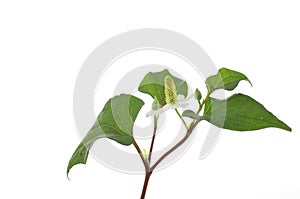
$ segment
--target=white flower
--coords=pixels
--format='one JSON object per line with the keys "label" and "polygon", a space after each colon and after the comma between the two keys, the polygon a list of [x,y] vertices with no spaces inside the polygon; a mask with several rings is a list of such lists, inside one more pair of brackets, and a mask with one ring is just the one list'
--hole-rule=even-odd
{"label": "white flower", "polygon": [[173,104],[167,104],[163,107],[156,110],[152,110],[147,113],[146,115],[147,117],[157,115],[159,115],[165,112],[170,109],[181,108],[179,107],[183,108],[187,107],[190,103],[189,102],[191,98],[192,100],[193,96],[194,95],[191,95],[186,98],[185,99],[183,95],[179,95],[177,99],[179,100]]}

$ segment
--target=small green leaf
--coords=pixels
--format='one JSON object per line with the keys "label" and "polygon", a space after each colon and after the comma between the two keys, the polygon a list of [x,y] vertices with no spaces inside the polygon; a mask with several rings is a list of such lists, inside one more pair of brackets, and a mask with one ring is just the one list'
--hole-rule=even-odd
{"label": "small green leaf", "polygon": [[207,87],[211,93],[218,89],[232,90],[235,89],[240,81],[245,80],[249,82],[252,85],[248,78],[243,74],[239,72],[225,68],[221,68],[216,75],[211,76],[206,79],[206,83]]}
{"label": "small green leaf", "polygon": [[261,129],[265,128],[270,127],[280,128],[288,131],[292,131],[290,127],[280,120],[270,112],[261,104],[252,98],[246,95],[242,94],[236,94],[224,100],[221,100],[212,98],[208,98],[205,104],[204,115],[203,114],[204,119],[213,124],[221,128],[239,131],[248,131]]}
{"label": "small green leaf", "polygon": [[178,95],[184,95],[186,98],[188,91],[187,82],[183,80],[174,76],[166,69],[165,70],[158,72],[151,72],[147,73],[141,82],[138,89],[139,91],[150,95],[153,99],[156,97],[160,105],[162,106],[166,105],[165,87],[165,83],[164,81],[166,77],[166,76],[170,76],[174,82],[177,92]]}
{"label": "small green leaf", "polygon": [[187,117],[197,120],[199,120],[201,117],[197,114],[191,110],[185,110],[182,114],[183,117]]}
{"label": "small green leaf", "polygon": [[159,110],[157,109],[161,108],[161,106],[158,101],[156,97],[155,97],[152,104],[152,110]]}
{"label": "small green leaf", "polygon": [[199,88],[197,88],[194,93],[194,97],[199,103],[201,99],[202,98],[202,94],[201,93],[198,89]]}
{"label": "small green leaf", "polygon": [[67,175],[72,167],[77,164],[85,164],[88,156],[89,150],[97,139],[102,138],[108,138],[114,140],[119,143],[123,145],[130,145],[133,141],[133,137],[131,132],[135,121],[138,114],[141,108],[145,104],[142,100],[134,96],[130,95],[121,94],[110,99],[105,105],[103,109],[98,116],[93,126],[83,140],[76,149],[71,158],[68,165],[67,171]]}

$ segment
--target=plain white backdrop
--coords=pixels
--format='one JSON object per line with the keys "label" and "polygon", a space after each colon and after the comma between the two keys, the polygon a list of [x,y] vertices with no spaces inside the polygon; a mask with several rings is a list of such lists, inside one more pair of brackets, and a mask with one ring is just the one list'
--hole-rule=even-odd
{"label": "plain white backdrop", "polygon": [[[140,28],[159,28],[168,29],[184,34],[198,43],[209,55],[217,67],[228,67],[245,73],[253,83],[252,89],[246,83],[242,83],[237,91],[246,93],[258,100],[294,129],[292,133],[273,128],[252,132],[236,132],[223,130],[221,138],[214,151],[204,160],[198,159],[205,132],[199,132],[192,146],[184,157],[170,167],[153,175],[149,185],[147,198],[193,198],[214,199],[227,198],[296,199],[300,198],[300,170],[299,93],[299,87],[300,17],[298,0],[274,1],[259,0],[247,1],[160,1],[114,1],[53,1],[49,2],[35,1],[0,1],[0,105],[1,159],[0,170],[1,198],[139,198],[144,176],[123,174],[107,168],[90,158],[87,165],[73,168],[70,182],[66,177],[65,172],[68,161],[79,140],[73,117],[73,90],[77,75],[86,57],[100,44],[111,37],[123,32]],[[95,104],[95,110],[100,110],[104,104]]]}

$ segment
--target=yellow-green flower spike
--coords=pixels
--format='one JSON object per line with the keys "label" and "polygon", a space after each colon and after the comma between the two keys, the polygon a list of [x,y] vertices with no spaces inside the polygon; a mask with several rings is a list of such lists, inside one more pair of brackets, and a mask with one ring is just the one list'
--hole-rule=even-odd
{"label": "yellow-green flower spike", "polygon": [[177,92],[175,83],[174,82],[171,76],[166,76],[164,80],[165,88],[164,92],[165,92],[166,103],[171,104],[175,104],[178,100]]}

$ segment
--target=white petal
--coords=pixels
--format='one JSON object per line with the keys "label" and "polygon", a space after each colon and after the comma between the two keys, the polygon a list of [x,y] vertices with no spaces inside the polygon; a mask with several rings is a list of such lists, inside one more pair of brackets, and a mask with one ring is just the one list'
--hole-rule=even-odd
{"label": "white petal", "polygon": [[178,98],[179,101],[177,103],[173,104],[168,104],[161,108],[156,110],[152,110],[147,113],[146,112],[146,117],[157,115],[159,115],[165,112],[170,109],[173,109],[181,107],[184,108],[188,106],[189,104],[188,100],[189,102],[193,97],[193,95],[191,95],[186,98],[185,99],[183,95],[179,95]]}
{"label": "white petal", "polygon": [[180,107],[184,108],[188,106],[190,104],[186,102],[179,102]]}
{"label": "white petal", "polygon": [[185,95],[180,95],[182,94],[178,95],[178,97],[177,97],[179,101],[183,101],[185,97],[183,96]]}
{"label": "white petal", "polygon": [[177,103],[173,104],[168,104],[164,106],[165,107],[152,111],[154,110],[149,111],[146,115],[146,117],[152,116],[155,115],[159,115],[165,112],[170,109],[174,109],[180,107],[181,107],[180,103]]}
{"label": "white petal", "polygon": [[164,112],[166,111],[162,108],[158,109],[153,111],[154,110],[152,110],[147,113],[146,112],[146,117],[157,115],[159,115],[163,113]]}
{"label": "white petal", "polygon": [[164,107],[162,108],[166,110],[173,109],[177,108],[181,106],[179,102],[178,102],[174,104],[168,104]]}

